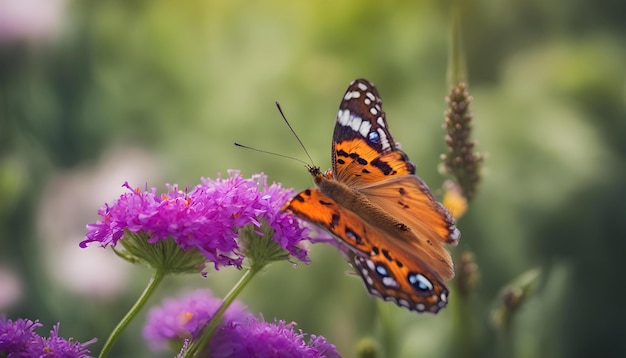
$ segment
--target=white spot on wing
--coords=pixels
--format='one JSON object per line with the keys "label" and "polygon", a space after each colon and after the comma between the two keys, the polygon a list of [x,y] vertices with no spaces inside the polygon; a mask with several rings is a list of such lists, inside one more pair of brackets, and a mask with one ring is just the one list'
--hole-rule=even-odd
{"label": "white spot on wing", "polygon": [[349,127],[353,130],[360,133],[363,137],[367,137],[369,134],[372,126],[370,122],[364,120],[360,117],[356,115],[348,110],[339,110],[337,116],[337,121],[340,125]]}
{"label": "white spot on wing", "polygon": [[359,129],[359,133],[364,137],[367,137],[371,128],[371,123],[367,122],[368,121],[363,121]]}
{"label": "white spot on wing", "polygon": [[417,303],[415,307],[418,311],[423,312],[425,309],[425,305],[420,303]]}
{"label": "white spot on wing", "polygon": [[358,85],[357,85],[359,88],[360,89],[363,91],[367,90],[367,86],[366,85],[362,83],[358,83]]}
{"label": "white spot on wing", "polygon": [[460,236],[460,231],[454,226],[452,226],[453,229],[451,234],[449,236],[449,241],[455,241],[454,245],[456,245]]}
{"label": "white spot on wing", "polygon": [[376,97],[370,92],[368,92],[367,91],[366,96],[369,98],[373,101],[375,101]]}
{"label": "white spot on wing", "polygon": [[350,118],[350,111],[348,110],[339,110],[338,114],[337,115],[337,122],[339,122],[342,126],[346,126]]}
{"label": "white spot on wing", "polygon": [[355,98],[359,98],[360,96],[360,92],[356,91],[350,91],[352,92],[347,92],[344,97],[344,100],[349,100]]}
{"label": "white spot on wing", "polygon": [[358,131],[361,125],[362,121],[361,117],[350,115],[350,121],[348,125],[355,131]]}
{"label": "white spot on wing", "polygon": [[378,128],[377,132],[379,134],[382,147],[383,150],[389,149],[390,147],[390,145],[385,133],[383,129],[382,128]]}
{"label": "white spot on wing", "polygon": [[397,284],[396,280],[391,277],[384,277],[382,280],[383,284],[387,287],[396,288],[398,287],[398,282]]}
{"label": "white spot on wing", "polygon": [[378,111],[374,108],[370,108],[370,113],[373,115],[377,115],[378,113]]}
{"label": "white spot on wing", "polygon": [[369,98],[365,98],[364,101],[364,102],[366,105],[370,105],[371,104],[371,100]]}
{"label": "white spot on wing", "polygon": [[382,117],[383,116],[379,117],[378,116],[377,121],[378,125],[382,127],[385,127],[385,123]]}
{"label": "white spot on wing", "polygon": [[[426,277],[421,274],[418,274],[414,277],[421,283],[426,286],[429,291],[432,291],[434,287],[433,286],[431,282]],[[436,298],[436,296],[432,296],[435,298]]]}

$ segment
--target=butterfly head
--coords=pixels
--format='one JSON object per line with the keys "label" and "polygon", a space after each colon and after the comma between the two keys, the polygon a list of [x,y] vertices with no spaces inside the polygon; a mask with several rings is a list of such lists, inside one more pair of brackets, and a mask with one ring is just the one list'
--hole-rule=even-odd
{"label": "butterfly head", "polygon": [[314,179],[314,180],[317,184],[317,182],[323,180],[324,175],[321,171],[320,167],[317,166],[307,165],[307,169],[308,171]]}
{"label": "butterfly head", "polygon": [[333,178],[333,174],[331,169],[329,169],[325,172],[323,174],[320,168],[321,167],[313,166],[307,166],[307,169],[313,178],[316,185],[318,185],[322,182],[326,180],[332,180]]}

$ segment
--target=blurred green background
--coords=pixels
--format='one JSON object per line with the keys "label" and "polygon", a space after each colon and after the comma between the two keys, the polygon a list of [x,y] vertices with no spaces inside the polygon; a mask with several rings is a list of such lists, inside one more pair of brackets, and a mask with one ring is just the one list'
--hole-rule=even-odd
{"label": "blurred green background", "polygon": [[[122,182],[165,188],[164,183],[194,186],[201,176],[213,177],[233,167],[247,176],[261,171],[288,187],[303,188],[311,185],[310,176],[299,163],[234,147],[233,141],[305,159],[304,154],[281,120],[273,102],[278,100],[318,166],[328,167],[333,121],[342,95],[351,79],[365,76],[378,86],[393,134],[418,167],[418,173],[440,197],[443,178],[437,169],[444,148],[442,124],[445,103],[451,3],[435,1],[140,1],[4,0],[0,13],[0,71],[0,311],[11,317],[39,318],[47,329],[60,320],[62,335],[83,341],[97,337],[92,353],[96,354],[110,331],[139,294],[151,272],[121,261],[109,250],[77,248],[88,223],[96,220],[96,209],[123,193]],[[626,251],[626,142],[625,75],[626,4],[615,1],[485,1],[463,1],[463,29],[477,148],[487,156],[478,195],[458,225],[462,232],[461,245],[452,252],[473,251],[482,280],[468,300],[460,301],[452,283],[451,305],[436,316],[418,315],[368,297],[359,279],[345,274],[349,267],[332,247],[313,246],[311,265],[273,264],[249,286],[240,298],[255,313],[295,322],[306,332],[327,337],[347,357],[355,356],[361,338],[370,337],[392,357],[553,357],[626,356],[623,264]],[[532,268],[542,269],[535,291],[518,311],[506,339],[490,322],[491,312],[498,307],[500,291],[518,276]],[[149,303],[201,286],[223,296],[242,273],[226,269],[202,277],[170,277]],[[152,356],[141,336],[143,314],[123,335],[110,356]]]}

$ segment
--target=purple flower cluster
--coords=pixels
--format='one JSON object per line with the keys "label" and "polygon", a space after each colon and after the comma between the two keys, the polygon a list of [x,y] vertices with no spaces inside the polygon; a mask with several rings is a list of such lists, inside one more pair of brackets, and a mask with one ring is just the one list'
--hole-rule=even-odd
{"label": "purple flower cluster", "polygon": [[89,345],[94,343],[96,339],[83,343],[64,338],[59,336],[59,322],[55,325],[48,338],[41,337],[34,330],[43,326],[37,321],[19,318],[15,322],[3,316],[0,319],[0,356],[5,357],[36,357],[45,358],[60,357],[69,358],[90,357],[90,352],[85,348]]}
{"label": "purple flower cluster", "polygon": [[98,212],[101,218],[96,223],[88,224],[86,238],[79,245],[84,248],[90,242],[99,242],[102,247],[113,246],[123,237],[125,231],[147,234],[151,243],[171,237],[184,250],[194,248],[200,251],[215,267],[231,265],[241,266],[243,258],[238,242],[238,229],[248,224],[260,227],[263,221],[275,231],[273,239],[284,249],[303,262],[308,262],[307,252],[300,247],[300,241],[307,237],[308,229],[300,224],[292,215],[280,212],[280,207],[294,192],[289,189],[284,189],[278,184],[267,185],[266,176],[258,174],[249,179],[243,178],[238,171],[231,170],[227,179],[218,178],[214,180],[203,178],[202,183],[190,192],[182,191],[175,185],[168,186],[167,192],[159,196],[154,188],[144,191],[133,189],[127,183],[123,184],[131,191],[122,195],[111,205],[106,204]]}
{"label": "purple flower cluster", "polygon": [[[324,337],[311,335],[307,343],[305,340],[306,335],[300,330],[294,331],[295,323],[287,323],[283,321],[276,321],[272,323],[256,318],[246,311],[244,306],[235,301],[226,312],[220,325],[208,345],[208,357],[212,358],[233,357],[312,357],[340,357],[333,344],[328,344]],[[184,339],[197,338],[202,328],[211,318],[220,305],[222,300],[214,298],[208,290],[194,292],[185,298],[166,300],[162,306],[154,308],[149,312],[147,322],[143,332],[150,345],[154,349],[161,349],[173,340],[182,343]]]}
{"label": "purple flower cluster", "polygon": [[[146,325],[143,330],[143,334],[152,349],[156,351],[165,348],[169,340],[195,339],[223,302],[213,296],[209,290],[197,290],[192,292],[185,297],[180,299],[168,298],[160,306],[154,307],[148,312]],[[234,301],[224,314],[224,322],[245,320],[253,317],[239,301]]]}
{"label": "purple flower cluster", "polygon": [[288,358],[294,357],[311,358],[325,357],[330,358],[341,357],[333,345],[328,343],[324,337],[311,335],[308,343],[304,340],[306,336],[301,330],[294,331],[295,322],[287,323],[282,320],[276,320],[272,323],[254,319],[241,322],[229,322],[218,332],[209,344],[210,353],[208,357],[217,358],[236,357],[234,358],[255,357],[261,358],[265,357]]}

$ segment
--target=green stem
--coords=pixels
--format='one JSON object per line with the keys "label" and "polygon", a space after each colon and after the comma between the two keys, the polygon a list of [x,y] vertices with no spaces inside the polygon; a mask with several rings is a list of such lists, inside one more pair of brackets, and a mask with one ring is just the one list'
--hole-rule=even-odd
{"label": "green stem", "polygon": [[378,309],[378,318],[381,329],[381,338],[383,346],[384,357],[396,357],[398,354],[397,350],[399,339],[398,325],[392,317],[391,306],[380,300],[376,300],[376,305]]}
{"label": "green stem", "polygon": [[[477,338],[477,333],[473,323],[473,318],[471,314],[472,309],[469,301],[469,297],[462,295],[457,295],[456,299],[450,304],[451,311],[453,319],[453,335],[451,349],[451,356],[455,357],[459,356],[470,357],[474,357],[478,356],[475,350],[475,341]],[[460,290],[456,289],[458,293]]]}
{"label": "green stem", "polygon": [[253,266],[247,271],[245,273],[226,296],[223,301],[220,307],[204,329],[198,339],[192,343],[189,349],[185,354],[184,358],[190,358],[196,356],[198,352],[203,351],[219,324],[225,312],[235,299],[242,291],[260,269]]}
{"label": "green stem", "polygon": [[114,329],[111,333],[103,347],[98,357],[102,358],[106,357],[118,337],[122,332],[134,318],[141,309],[144,306],[148,299],[161,282],[166,275],[160,270],[156,270],[143,292],[136,302]]}
{"label": "green stem", "polygon": [[461,21],[462,17],[462,5],[460,0],[454,0],[451,5],[451,16],[450,39],[449,53],[448,74],[448,83],[452,86],[456,86],[458,83],[467,81],[467,75],[466,66],[463,49]]}

